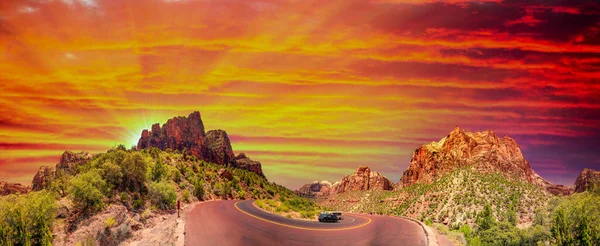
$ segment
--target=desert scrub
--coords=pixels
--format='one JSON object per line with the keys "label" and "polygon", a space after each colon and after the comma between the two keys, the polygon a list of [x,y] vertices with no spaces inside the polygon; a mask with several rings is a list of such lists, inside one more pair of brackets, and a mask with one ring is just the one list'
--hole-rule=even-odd
{"label": "desert scrub", "polygon": [[111,217],[110,217],[106,219],[104,225],[105,223],[105,228],[107,229],[115,225],[116,223],[116,222],[115,218]]}
{"label": "desert scrub", "polygon": [[109,190],[106,181],[102,179],[99,170],[92,170],[78,175],[72,179],[70,183],[71,185],[69,191],[71,197],[75,205],[81,210],[87,212],[95,212],[101,210],[104,206],[104,196]]}
{"label": "desert scrub", "polygon": [[52,192],[40,191],[38,192],[33,192],[23,195],[11,195],[0,198],[0,243],[10,245],[50,245],[52,241],[52,233],[51,229],[55,218],[56,207],[56,195]]}
{"label": "desert scrub", "polygon": [[159,182],[153,182],[149,184],[148,194],[153,205],[160,209],[171,209],[175,208],[177,196],[175,189],[171,184],[166,181]]}
{"label": "desert scrub", "polygon": [[190,191],[186,189],[182,191],[182,197],[185,202],[190,202]]}

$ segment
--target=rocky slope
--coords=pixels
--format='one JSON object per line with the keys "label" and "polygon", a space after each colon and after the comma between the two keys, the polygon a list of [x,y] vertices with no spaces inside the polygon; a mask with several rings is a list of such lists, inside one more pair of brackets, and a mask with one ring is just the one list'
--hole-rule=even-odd
{"label": "rocky slope", "polygon": [[575,192],[583,192],[589,189],[594,186],[598,187],[599,185],[600,187],[600,171],[592,170],[593,169],[584,168],[576,180],[575,185]]}
{"label": "rocky slope", "polygon": [[567,187],[555,185],[546,180],[533,171],[529,163],[524,157],[516,141],[508,136],[498,137],[493,131],[473,132],[468,132],[456,127],[450,134],[439,141],[424,145],[417,149],[413,155],[409,167],[405,171],[400,181],[400,186],[408,186],[418,183],[431,183],[450,172],[459,168],[468,167],[472,168],[476,171],[484,173],[501,173],[507,178],[519,180],[534,184],[545,189],[554,194],[568,195],[573,191]]}
{"label": "rocky slope", "polygon": [[0,196],[4,196],[12,194],[24,194],[28,192],[29,192],[30,188],[19,183],[15,183],[3,181],[0,181]]}
{"label": "rocky slope", "polygon": [[162,150],[169,149],[183,151],[205,161],[227,166],[237,167],[252,171],[264,177],[260,162],[253,161],[244,155],[236,158],[232,149],[230,141],[226,132],[222,130],[211,130],[206,132],[199,112],[195,111],[187,117],[176,117],[168,120],[162,127],[157,123],[152,125],[151,131],[143,130],[137,145],[137,149],[143,149],[151,147],[156,147]]}

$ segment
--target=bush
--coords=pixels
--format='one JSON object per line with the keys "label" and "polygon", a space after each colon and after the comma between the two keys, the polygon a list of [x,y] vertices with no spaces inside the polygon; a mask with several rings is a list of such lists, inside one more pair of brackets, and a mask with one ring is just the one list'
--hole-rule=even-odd
{"label": "bush", "polygon": [[182,197],[185,202],[190,202],[190,191],[186,189],[182,191]]}
{"label": "bush", "polygon": [[110,161],[106,161],[102,166],[103,174],[103,178],[110,184],[114,187],[121,187],[122,185],[123,177],[123,173],[120,166]]}
{"label": "bush", "polygon": [[108,191],[106,182],[102,178],[97,170],[92,170],[77,176],[71,180],[70,194],[75,205],[82,210],[86,212],[93,212],[98,211],[102,209],[104,205],[104,194]]}
{"label": "bush", "polygon": [[204,194],[205,194],[204,187],[204,183],[202,179],[200,178],[198,178],[195,183],[194,186],[194,194],[199,200],[203,200]]}
{"label": "bush", "polygon": [[116,224],[116,220],[112,217],[110,217],[106,219],[105,224],[105,228],[107,228],[107,229],[115,225]]}
{"label": "bush", "polygon": [[125,158],[122,163],[122,169],[123,169],[125,185],[127,185],[131,191],[139,191],[144,184],[146,180],[147,164],[143,157],[138,151],[132,154],[128,154]]}
{"label": "bush", "polygon": [[152,170],[152,177],[151,177],[153,181],[159,181],[166,175],[166,171],[164,167],[163,166],[161,159],[159,157],[156,162]]}
{"label": "bush", "polygon": [[157,208],[162,209],[171,209],[175,208],[177,196],[175,189],[171,184],[165,181],[160,182],[152,182],[149,186],[149,192],[148,194],[153,205],[157,206]]}
{"label": "bush", "polygon": [[22,195],[11,195],[4,197],[0,197],[0,245],[50,245],[52,241],[52,233],[51,229],[55,218],[56,206],[55,194],[45,191],[41,191]]}

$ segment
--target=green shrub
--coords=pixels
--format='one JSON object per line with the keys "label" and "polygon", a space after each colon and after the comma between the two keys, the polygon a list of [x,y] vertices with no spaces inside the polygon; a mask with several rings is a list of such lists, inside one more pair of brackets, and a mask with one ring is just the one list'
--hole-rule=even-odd
{"label": "green shrub", "polygon": [[171,184],[165,181],[159,182],[152,182],[149,186],[148,194],[151,202],[155,206],[160,209],[171,209],[175,208],[177,196],[175,189]]}
{"label": "green shrub", "polygon": [[166,172],[165,168],[163,166],[162,162],[160,158],[158,158],[153,168],[152,169],[152,173],[151,177],[153,181],[159,181],[165,176]]}
{"label": "green shrub", "polygon": [[182,191],[182,197],[185,202],[190,202],[190,191],[186,189]]}
{"label": "green shrub", "polygon": [[129,197],[127,193],[125,192],[121,192],[120,195],[120,200],[123,204],[127,204],[129,200]]}
{"label": "green shrub", "polygon": [[146,180],[147,164],[143,157],[139,152],[135,152],[135,153],[127,155],[124,159],[122,163],[122,169],[123,169],[125,185],[132,191],[140,191],[144,184]]}
{"label": "green shrub", "polygon": [[205,192],[204,187],[204,183],[202,179],[201,178],[197,178],[195,183],[194,186],[194,194],[199,200],[203,200],[203,199]]}
{"label": "green shrub", "polygon": [[116,224],[116,220],[112,217],[110,217],[106,219],[105,222],[105,228],[109,228],[115,225]]}
{"label": "green shrub", "polygon": [[133,207],[136,211],[137,210],[143,209],[145,204],[143,200],[138,198],[139,199],[134,199],[133,202]]}
{"label": "green shrub", "polygon": [[56,206],[55,194],[45,191],[41,191],[22,195],[11,195],[4,197],[0,197],[0,245],[50,245],[52,241],[52,226],[55,218]]}
{"label": "green shrub", "polygon": [[106,182],[102,178],[97,170],[92,170],[85,173],[80,174],[71,180],[70,194],[75,205],[80,209],[86,212],[93,212],[98,211],[102,209],[104,205],[104,195],[108,190]]}
{"label": "green shrub", "polygon": [[122,185],[123,177],[123,173],[121,168],[119,165],[115,164],[111,161],[106,161],[102,166],[103,174],[103,178],[110,184],[114,187],[121,187]]}

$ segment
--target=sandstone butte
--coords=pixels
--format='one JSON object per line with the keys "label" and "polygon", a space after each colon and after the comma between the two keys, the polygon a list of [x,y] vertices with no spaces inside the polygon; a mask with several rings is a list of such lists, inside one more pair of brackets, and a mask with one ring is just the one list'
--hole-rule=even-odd
{"label": "sandstone butte", "polygon": [[137,149],[141,149],[153,147],[163,150],[169,149],[183,151],[200,159],[217,164],[245,169],[256,173],[264,177],[261,164],[260,162],[252,160],[242,153],[236,157],[232,149],[230,141],[226,132],[222,130],[211,130],[206,132],[199,112],[195,111],[187,117],[177,117],[169,119],[162,127],[157,123],[152,125],[151,131],[143,130],[137,145]]}
{"label": "sandstone butte", "polygon": [[534,184],[556,195],[568,195],[573,193],[573,188],[551,183],[534,172],[529,163],[525,158],[515,140],[507,136],[499,137],[492,131],[468,132],[456,127],[450,134],[439,141],[423,145],[414,152],[408,168],[404,172],[399,184],[401,186],[408,186],[417,183],[431,183],[457,168],[470,167],[479,172],[486,173],[498,172],[510,179],[516,179]]}
{"label": "sandstone butte", "polygon": [[393,190],[393,183],[385,177],[379,173],[371,170],[368,166],[359,166],[353,173],[344,177],[339,181],[336,182],[332,185],[329,181],[314,182],[307,184],[296,190],[296,194],[306,197],[323,197],[338,193],[342,193],[350,191],[382,190]]}

